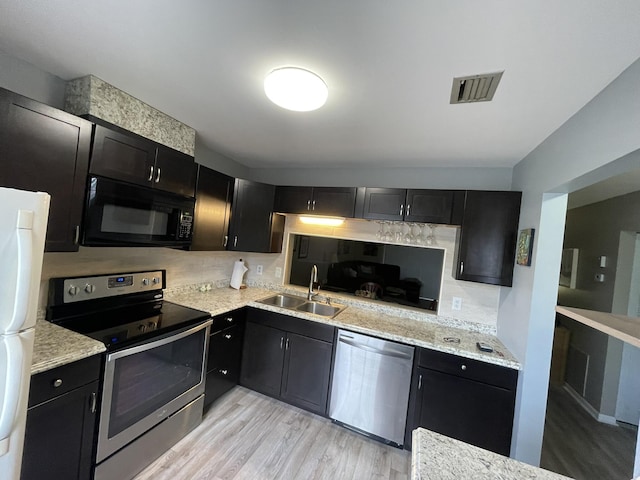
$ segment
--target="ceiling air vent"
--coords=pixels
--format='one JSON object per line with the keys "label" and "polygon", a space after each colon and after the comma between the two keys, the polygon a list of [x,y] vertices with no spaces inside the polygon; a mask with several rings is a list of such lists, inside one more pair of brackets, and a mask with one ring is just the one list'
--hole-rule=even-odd
{"label": "ceiling air vent", "polygon": [[503,74],[503,71],[493,73],[453,78],[453,83],[450,102],[452,104],[491,101]]}

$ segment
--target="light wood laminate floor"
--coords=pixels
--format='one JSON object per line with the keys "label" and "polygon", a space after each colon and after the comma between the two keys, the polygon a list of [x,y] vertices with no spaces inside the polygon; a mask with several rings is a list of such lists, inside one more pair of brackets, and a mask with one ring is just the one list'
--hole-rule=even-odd
{"label": "light wood laminate floor", "polygon": [[541,462],[541,467],[579,480],[629,480],[632,476],[637,432],[635,428],[609,425],[598,422],[577,403],[562,387],[551,386],[548,399]]}
{"label": "light wood laminate floor", "polygon": [[136,477],[135,480],[223,480],[356,479],[408,479],[410,475],[410,452],[387,446],[334,424],[329,420],[241,387],[236,387],[212,405],[205,415],[202,424]]}

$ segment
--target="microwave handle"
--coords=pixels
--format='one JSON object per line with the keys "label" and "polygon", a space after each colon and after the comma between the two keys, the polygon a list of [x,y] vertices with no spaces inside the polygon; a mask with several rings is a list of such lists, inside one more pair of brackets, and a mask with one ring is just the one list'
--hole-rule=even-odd
{"label": "microwave handle", "polygon": [[152,164],[150,167],[150,171],[149,175],[148,180],[149,181],[151,182],[153,179],[154,170],[154,166]]}

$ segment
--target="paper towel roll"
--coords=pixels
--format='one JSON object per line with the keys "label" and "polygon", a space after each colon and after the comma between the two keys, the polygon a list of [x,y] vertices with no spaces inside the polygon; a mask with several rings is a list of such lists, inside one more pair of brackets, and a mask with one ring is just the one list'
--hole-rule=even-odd
{"label": "paper towel roll", "polygon": [[239,289],[242,284],[242,281],[244,274],[248,269],[244,264],[241,258],[239,261],[235,261],[231,278],[230,283],[230,287],[235,289]]}

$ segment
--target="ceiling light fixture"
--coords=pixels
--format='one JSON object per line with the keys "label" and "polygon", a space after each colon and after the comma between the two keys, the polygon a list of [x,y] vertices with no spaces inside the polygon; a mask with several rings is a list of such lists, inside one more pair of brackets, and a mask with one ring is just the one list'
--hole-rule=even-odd
{"label": "ceiling light fixture", "polygon": [[285,109],[302,112],[316,110],[324,105],[328,96],[328,88],[324,81],[316,74],[308,70],[296,67],[285,67],[275,69],[268,74],[264,81],[264,88],[266,96],[275,104]]}
{"label": "ceiling light fixture", "polygon": [[336,217],[309,216],[300,216],[299,219],[302,223],[311,225],[334,226],[334,227],[339,226],[343,224],[345,220],[344,218]]}

